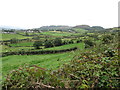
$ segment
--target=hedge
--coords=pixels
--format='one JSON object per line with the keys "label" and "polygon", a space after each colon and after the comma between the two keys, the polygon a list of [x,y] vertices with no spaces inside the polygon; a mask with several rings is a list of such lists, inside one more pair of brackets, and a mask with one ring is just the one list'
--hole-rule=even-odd
{"label": "hedge", "polygon": [[12,52],[6,52],[2,53],[2,57],[12,55],[34,55],[45,54],[49,54],[60,53],[70,51],[78,49],[76,48],[78,47],[74,47],[72,48],[60,50],[48,50],[34,51],[26,51]]}

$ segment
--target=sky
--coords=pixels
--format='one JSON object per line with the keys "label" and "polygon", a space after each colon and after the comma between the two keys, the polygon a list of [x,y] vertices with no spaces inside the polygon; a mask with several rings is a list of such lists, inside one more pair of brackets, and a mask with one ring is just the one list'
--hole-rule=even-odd
{"label": "sky", "polygon": [[120,0],[0,0],[0,26],[11,26],[28,29],[33,28],[37,28],[42,26],[51,25],[70,25],[68,26],[82,25],[84,24],[92,26],[101,26],[105,28],[117,27],[118,25],[118,1]]}

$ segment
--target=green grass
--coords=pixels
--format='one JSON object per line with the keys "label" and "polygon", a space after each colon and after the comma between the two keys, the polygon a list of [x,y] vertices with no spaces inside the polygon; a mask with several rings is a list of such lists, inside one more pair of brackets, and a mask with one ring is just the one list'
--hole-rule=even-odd
{"label": "green grass", "polygon": [[33,43],[35,42],[20,42],[22,43],[10,44],[12,46],[24,46],[22,47],[27,46],[33,46]]}
{"label": "green grass", "polygon": [[[69,44],[61,46],[54,47],[42,49],[38,49],[38,50],[37,49],[33,50],[30,50],[35,48],[33,47],[25,47],[25,45],[30,45],[33,43],[31,42],[29,43],[23,43],[19,44],[21,43],[16,44],[12,44],[12,46],[20,46],[21,45],[22,46],[23,44],[23,47],[9,47],[5,45],[0,46],[1,48],[2,46],[2,51],[0,52],[11,52],[24,50],[25,51],[30,51],[28,50],[32,51],[48,50],[60,50],[67,49],[75,47],[78,47],[80,49],[84,49],[84,43],[79,43]],[[43,46],[42,45],[42,47],[43,47]]]}
{"label": "green grass", "polygon": [[0,35],[3,37],[1,38],[0,39],[1,40],[9,40],[13,38],[19,39],[23,39],[30,38],[32,37],[28,37],[16,34],[2,34],[0,32]]}
{"label": "green grass", "polygon": [[9,47],[4,45],[0,45],[1,48],[2,46],[2,50],[0,52],[11,52],[18,51],[25,50],[28,51],[26,50],[34,49],[34,47]]}
{"label": "green grass", "polygon": [[18,55],[3,57],[2,60],[2,69],[3,77],[4,79],[6,74],[7,76],[7,72],[8,73],[12,70],[17,69],[19,66],[27,64],[32,65],[39,65],[41,67],[48,69],[57,69],[58,67],[59,66],[66,63],[70,63],[67,61],[69,61],[77,54],[73,51],[71,52],[63,53],[53,54],[37,55],[20,55],[22,56]]}
{"label": "green grass", "polygon": [[74,35],[78,35],[80,33],[76,33],[64,32],[60,32],[58,31],[54,32],[48,31],[50,32],[42,32],[41,34],[54,36],[69,36]]}
{"label": "green grass", "polygon": [[75,47],[79,47],[77,48],[82,49],[84,48],[84,43],[77,43],[73,44],[69,44],[61,46],[49,48],[45,48],[44,50],[58,50],[67,49]]}
{"label": "green grass", "polygon": [[[48,69],[57,69],[58,67],[59,66],[65,63],[70,63],[67,61],[70,61],[77,53],[77,51],[73,51],[69,52],[63,53],[52,54],[36,55],[17,55],[7,56],[2,58],[2,62],[3,68],[2,66],[3,70],[2,68],[3,72],[3,79],[5,75],[10,71],[14,69],[17,69],[19,66],[27,64],[32,65],[39,65],[41,67]],[[84,43],[74,43],[76,44],[72,44],[56,47],[44,49],[47,50],[57,50],[71,48],[76,46],[77,47],[83,51],[84,45]],[[16,51],[18,51],[18,47],[16,48],[11,48],[11,50]]]}

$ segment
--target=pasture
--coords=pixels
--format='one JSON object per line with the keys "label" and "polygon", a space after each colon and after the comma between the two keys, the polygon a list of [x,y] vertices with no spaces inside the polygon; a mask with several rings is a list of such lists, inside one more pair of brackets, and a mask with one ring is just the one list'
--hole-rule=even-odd
{"label": "pasture", "polygon": [[24,64],[29,65],[37,65],[44,68],[48,69],[52,69],[55,70],[60,66],[66,63],[69,63],[70,59],[71,61],[72,59],[76,54],[78,51],[74,52],[73,50],[72,52],[62,53],[53,54],[37,55],[25,55],[21,56],[23,55],[19,55],[7,56],[2,58],[2,70],[3,76],[4,78],[6,74],[7,75],[11,70],[14,70],[21,66],[26,65]]}
{"label": "pasture", "polygon": [[0,35],[3,37],[1,38],[0,39],[1,40],[9,40],[14,38],[19,39],[25,39],[30,38],[32,37],[28,37],[17,34],[2,34],[0,32]]}

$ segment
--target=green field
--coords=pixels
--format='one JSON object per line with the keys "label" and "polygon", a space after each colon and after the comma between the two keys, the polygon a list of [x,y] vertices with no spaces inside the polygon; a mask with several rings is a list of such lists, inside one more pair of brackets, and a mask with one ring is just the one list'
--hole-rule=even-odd
{"label": "green field", "polygon": [[[27,46],[32,46],[33,42],[25,42],[27,43],[23,43],[11,44],[10,45],[14,47],[9,47],[5,45],[0,46],[2,47],[2,52],[13,52],[11,51],[15,52],[13,51],[19,51],[23,50],[28,51],[31,50],[30,51],[34,51],[47,50],[60,50],[67,49],[75,47],[79,47],[77,48],[82,49],[84,48],[84,43],[79,43],[69,44],[61,46],[54,47],[48,48],[40,49],[36,50],[38,49],[32,50],[30,49],[34,49],[34,47],[24,47]],[[17,46],[22,46],[20,47],[15,47]],[[43,46],[41,47],[43,48]]]}
{"label": "green field", "polygon": [[2,47],[2,51],[0,52],[11,52],[16,51],[27,50],[34,49],[34,47],[23,47],[25,46],[21,47],[9,47],[5,45],[1,45],[3,46],[0,45],[0,47]]}
{"label": "green field", "polygon": [[70,44],[61,46],[49,48],[45,48],[44,50],[58,50],[67,49],[75,47],[79,47],[77,48],[82,49],[84,48],[84,43],[77,43],[73,44]]}
{"label": "green field", "polygon": [[37,55],[24,55],[22,56],[18,55],[3,57],[2,60],[2,69],[3,77],[12,70],[17,69],[18,67],[26,64],[31,65],[39,65],[41,67],[48,69],[55,69],[59,68],[57,67],[66,63],[70,63],[68,62],[76,55],[77,51],[76,52],[76,53],[72,51],[72,52],[53,54]]}
{"label": "green field", "polygon": [[30,38],[32,37],[28,37],[16,34],[2,34],[0,32],[0,35],[3,37],[1,38],[0,39],[1,40],[9,40],[14,38],[19,39],[23,39]]}
{"label": "green field", "polygon": [[41,34],[45,35],[58,36],[68,36],[75,35],[79,35],[81,33],[76,33],[64,32],[60,32],[58,31],[54,32],[50,31],[52,32],[48,31],[50,32],[42,32]]}
{"label": "green field", "polygon": [[33,43],[35,42],[22,42],[22,43],[10,44],[10,46],[15,46],[13,47],[20,46],[24,46],[22,47],[27,46],[33,46]]}

